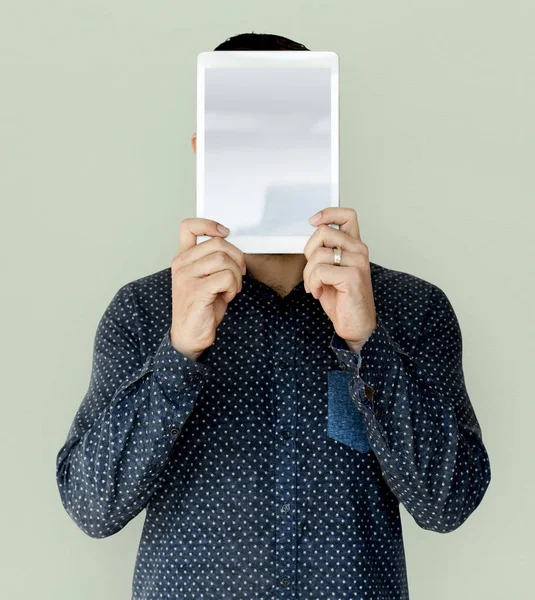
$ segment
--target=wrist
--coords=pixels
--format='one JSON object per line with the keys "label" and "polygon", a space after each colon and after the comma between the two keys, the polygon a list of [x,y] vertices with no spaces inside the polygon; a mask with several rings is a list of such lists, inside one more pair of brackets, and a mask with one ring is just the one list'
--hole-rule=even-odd
{"label": "wrist", "polygon": [[204,350],[198,351],[193,351],[184,347],[177,341],[176,337],[171,330],[170,335],[170,342],[174,349],[181,353],[183,355],[192,360],[196,361],[200,357]]}
{"label": "wrist", "polygon": [[360,353],[366,341],[366,340],[358,342],[359,341],[356,342],[345,340],[346,344],[350,350],[356,354]]}

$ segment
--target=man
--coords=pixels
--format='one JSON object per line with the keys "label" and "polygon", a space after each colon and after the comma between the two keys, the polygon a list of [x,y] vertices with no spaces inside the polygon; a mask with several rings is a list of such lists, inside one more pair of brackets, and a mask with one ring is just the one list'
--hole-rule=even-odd
{"label": "man", "polygon": [[[133,579],[133,600],[263,599],[288,598],[307,600],[406,599],[408,591],[399,502],[423,529],[445,533],[457,529],[480,503],[490,481],[489,460],[464,382],[461,332],[453,309],[442,289],[417,277],[370,263],[354,210],[340,207],[323,209],[312,223],[317,227],[301,255],[246,255],[226,240],[219,223],[191,217],[180,224],[180,248],[170,267],[122,286],[112,300],[97,327],[90,385],[57,458],[57,481],[63,505],[76,524],[90,537],[104,538],[117,532],[145,508],[147,512]],[[229,39],[215,50],[308,50],[280,36],[245,34]],[[198,235],[212,236],[197,245]]]}

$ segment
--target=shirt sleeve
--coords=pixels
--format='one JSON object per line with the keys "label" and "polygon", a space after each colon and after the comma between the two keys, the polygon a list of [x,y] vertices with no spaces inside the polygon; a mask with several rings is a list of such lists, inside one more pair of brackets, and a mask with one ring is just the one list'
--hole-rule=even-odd
{"label": "shirt sleeve", "polygon": [[62,503],[70,517],[89,537],[100,538],[110,536],[121,529],[145,507],[159,483],[159,478],[177,438],[193,407],[199,391],[210,371],[209,365],[188,358],[173,347],[170,340],[170,327],[165,333],[155,353],[142,359],[137,332],[137,305],[129,283],[116,293],[99,322],[94,340],[92,369],[89,384],[64,443],[56,456],[56,479]]}
{"label": "shirt sleeve", "polygon": [[380,464],[383,477],[393,493],[422,528],[444,533],[454,530],[462,524],[481,502],[491,478],[489,458],[482,439],[482,432],[466,389],[462,364],[462,337],[458,321],[452,306],[444,292],[433,284],[423,323],[413,355],[408,355],[392,338],[379,315],[375,329],[358,354],[351,352],[344,340],[334,333],[331,346],[349,374],[350,395],[363,414],[370,445]]}

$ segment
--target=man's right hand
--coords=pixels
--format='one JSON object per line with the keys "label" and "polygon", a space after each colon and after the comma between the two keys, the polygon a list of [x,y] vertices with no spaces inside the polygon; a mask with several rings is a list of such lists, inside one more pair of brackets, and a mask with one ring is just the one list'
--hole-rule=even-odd
{"label": "man's right hand", "polygon": [[[246,269],[244,252],[223,238],[230,232],[220,232],[216,221],[200,218],[186,218],[180,224],[180,250],[172,261],[172,312],[171,343],[179,351],[195,361],[215,340],[217,327],[224,317],[228,304],[242,288],[242,277]],[[197,245],[197,236],[215,236]]]}

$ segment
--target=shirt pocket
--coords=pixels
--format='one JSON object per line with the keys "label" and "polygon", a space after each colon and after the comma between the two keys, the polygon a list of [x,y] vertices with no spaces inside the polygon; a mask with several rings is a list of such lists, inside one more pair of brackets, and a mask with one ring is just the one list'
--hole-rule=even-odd
{"label": "shirt pocket", "polygon": [[371,448],[368,439],[364,419],[362,414],[352,399],[349,393],[349,376],[346,370],[328,370],[328,436],[335,440],[348,446],[360,452],[368,452]]}

